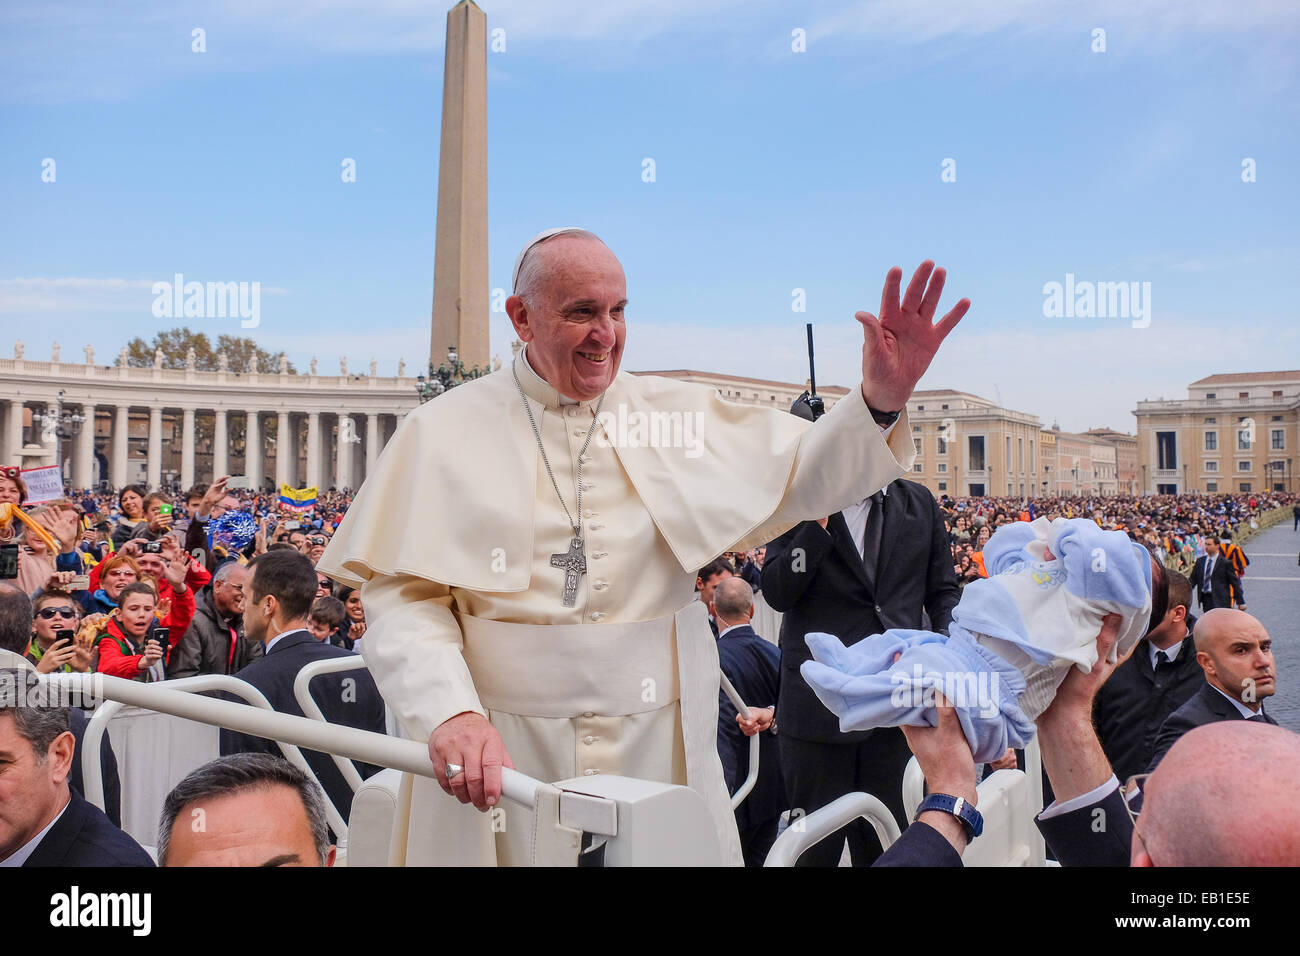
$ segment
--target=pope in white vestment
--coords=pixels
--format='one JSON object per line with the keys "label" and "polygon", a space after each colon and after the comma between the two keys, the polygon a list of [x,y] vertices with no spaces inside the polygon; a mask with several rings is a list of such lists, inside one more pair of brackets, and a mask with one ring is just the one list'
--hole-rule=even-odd
{"label": "pope in white vestment", "polygon": [[[560,290],[579,294],[578,314],[559,330],[581,345],[575,377],[613,359],[607,388],[584,400],[568,398],[535,369],[535,348],[553,366],[558,353],[536,320],[511,315],[527,346],[510,367],[450,390],[411,413],[385,448],[317,567],[338,581],[361,587],[368,625],[363,655],[384,697],[412,738],[431,741],[443,723],[464,714],[483,715],[499,733],[513,767],[545,782],[608,773],[691,786],[706,798],[728,863],[740,863],[739,845],[715,744],[719,674],[716,647],[693,587],[698,569],[723,552],[759,546],[796,524],[841,510],[910,470],[915,453],[906,412],[886,431],[873,418],[861,389],[854,389],[815,425],[780,410],[725,403],[711,387],[616,371],[622,344],[622,302],[613,280],[591,286],[580,271],[561,275]],[[417,778],[410,813],[406,864],[530,863],[528,814],[505,802],[488,817]],[[564,558],[574,539],[570,518],[580,521],[585,561],[573,606],[564,606]],[[550,258],[594,240],[561,233]],[[573,515],[581,466],[581,514]],[[590,297],[594,319],[581,314]]]}

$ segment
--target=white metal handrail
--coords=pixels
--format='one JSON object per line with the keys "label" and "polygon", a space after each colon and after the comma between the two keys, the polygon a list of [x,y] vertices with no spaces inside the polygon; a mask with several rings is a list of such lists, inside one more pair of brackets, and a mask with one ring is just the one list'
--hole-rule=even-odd
{"label": "white metal handrail", "polygon": [[902,785],[902,799],[905,818],[910,820],[915,817],[917,809],[925,797],[925,779],[916,757],[912,755],[905,768]]}
{"label": "white metal handrail", "polygon": [[[1036,735],[1025,748],[1025,771],[1030,789],[1030,812],[1035,818],[1044,808],[1043,797],[1043,776],[1040,746]],[[1034,825],[1030,835],[1031,866],[1044,866],[1046,858],[1046,844],[1041,832]]]}
{"label": "white metal handrail", "polygon": [[[1036,735],[1023,749],[1027,792],[1027,804],[1026,809],[1031,817],[1036,817],[1043,808],[1041,753]],[[909,761],[905,769],[902,787],[903,808],[907,819],[915,819],[917,809],[924,798],[926,783],[918,762],[914,756]],[[1045,866],[1045,842],[1037,827],[1032,827],[1028,835],[1028,866]]]}
{"label": "white metal handrail", "polygon": [[[88,723],[82,750],[82,768],[87,800],[103,811],[105,805],[100,757],[101,741],[109,722],[129,700],[109,699],[98,708]],[[208,691],[223,691],[239,697],[255,708],[274,713],[274,708],[257,687],[231,676],[216,674],[206,674],[166,681],[168,690],[190,694],[197,694]],[[285,758],[321,785],[319,780],[297,746],[277,740]],[[340,812],[326,794],[325,804],[328,822],[341,842],[346,840],[347,827]],[[96,674],[103,681],[118,681],[139,686],[152,686]],[[68,675],[54,674],[53,678],[62,683],[68,683]],[[97,686],[93,684],[89,693],[95,693]]]}
{"label": "white metal handrail", "polygon": [[[730,800],[730,805],[733,810],[745,799],[755,786],[758,776],[760,744],[760,733],[749,737],[749,764],[747,777]],[[739,713],[748,716],[748,708],[724,672],[720,672],[720,686]]]}
{"label": "white metal handrail", "polygon": [[[437,780],[425,743],[333,724],[185,692],[174,687],[181,680],[147,684],[99,674],[66,674],[45,676],[90,697],[97,696],[265,738],[298,747],[341,756]],[[612,800],[564,790],[560,803],[560,823],[574,826],[570,821],[585,821],[581,827],[592,834],[612,836],[617,834],[616,804]],[[535,810],[537,789],[552,786],[510,768],[502,768],[502,795],[527,810]],[[202,675],[185,681],[224,675]]]}
{"label": "white metal handrail", "polygon": [[883,850],[887,848],[900,837],[900,830],[891,812],[877,797],[860,791],[845,795],[808,815],[794,819],[774,843],[764,862],[765,867],[791,867],[805,851],[859,817],[871,824],[880,840]]}
{"label": "white metal handrail", "polygon": [[[329,723],[310,692],[310,682],[317,676],[357,669],[365,669],[365,662],[358,654],[342,657],[311,662],[301,668],[295,678],[293,687],[294,695],[305,716],[321,722]],[[354,793],[362,785],[363,780],[352,761],[334,754],[329,754]]]}

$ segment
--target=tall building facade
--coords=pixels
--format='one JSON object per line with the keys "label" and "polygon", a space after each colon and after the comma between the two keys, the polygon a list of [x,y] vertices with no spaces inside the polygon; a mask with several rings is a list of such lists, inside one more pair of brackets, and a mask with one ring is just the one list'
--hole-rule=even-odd
{"label": "tall building facade", "polygon": [[1050,467],[1045,473],[1055,478],[1047,484],[1048,494],[1072,496],[1110,495],[1117,494],[1117,446],[1090,433],[1068,433],[1053,427],[1055,454],[1049,462]]}
{"label": "tall building facade", "polygon": [[1082,433],[1090,438],[1110,444],[1115,448],[1116,485],[1115,493],[1130,495],[1138,494],[1140,490],[1138,452],[1138,440],[1137,435],[1115,431],[1109,428],[1094,428]]}
{"label": "tall building facade", "polygon": [[1215,374],[1189,384],[1187,399],[1141,401],[1137,403],[1139,480],[1144,493],[1155,494],[1191,492],[1224,493],[1296,490],[1297,444],[1300,440],[1300,370]]}
{"label": "tall building facade", "polygon": [[1037,416],[1004,408],[977,395],[948,389],[914,391],[907,405],[918,455],[910,479],[924,485],[937,496],[978,496],[983,495],[1033,497],[1043,493],[1038,478],[1044,468],[1040,444],[1041,423]]}

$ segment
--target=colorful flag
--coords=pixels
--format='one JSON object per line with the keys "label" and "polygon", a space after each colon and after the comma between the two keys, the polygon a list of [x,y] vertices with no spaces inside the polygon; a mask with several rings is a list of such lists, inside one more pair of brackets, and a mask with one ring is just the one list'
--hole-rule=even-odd
{"label": "colorful flag", "polygon": [[317,488],[314,486],[302,489],[296,489],[286,484],[282,484],[280,488],[280,505],[283,510],[295,512],[304,512],[309,511],[315,506],[317,495]]}

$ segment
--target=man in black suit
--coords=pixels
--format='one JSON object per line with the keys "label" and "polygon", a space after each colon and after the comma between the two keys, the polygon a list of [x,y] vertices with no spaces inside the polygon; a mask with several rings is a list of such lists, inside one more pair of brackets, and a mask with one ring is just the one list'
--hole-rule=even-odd
{"label": "man in black suit", "polygon": [[[922,628],[926,612],[929,628],[945,634],[959,596],[945,521],[933,496],[922,485],[900,479],[861,503],[821,520],[802,523],[768,545],[762,578],[762,591],[770,606],[784,613],[781,630],[781,685],[776,717],[789,806],[807,814],[855,790],[873,794],[891,808],[901,827],[906,826],[900,784],[910,754],[904,735],[897,727],[843,734],[834,715],[821,704],[798,670],[811,656],[803,637],[814,630],[835,634],[846,646],[890,628]],[[880,854],[880,842],[867,822],[859,819],[803,854],[798,865],[835,866],[847,837],[854,865],[867,866]]]}
{"label": "man in black suit", "polygon": [[[279,550],[262,554],[249,563],[248,595],[244,611],[245,634],[265,644],[265,654],[234,675],[258,688],[277,712],[303,716],[292,689],[299,670],[310,662],[341,657],[356,658],[352,653],[316,640],[307,629],[306,620],[317,591],[317,578],[309,559],[297,551]],[[313,696],[328,722],[380,733],[386,732],[384,703],[367,669],[324,675],[312,682]],[[304,749],[302,753],[344,821],[349,820],[353,791],[329,755]],[[222,729],[219,742],[222,755],[245,752],[281,754],[279,746],[270,740]],[[363,779],[380,769],[366,764],[356,764]]]}
{"label": "man in black suit", "polygon": [[1185,575],[1167,569],[1169,606],[1161,622],[1147,634],[1101,688],[1094,702],[1093,714],[1098,736],[1108,760],[1121,780],[1145,771],[1150,764],[1156,739],[1165,720],[1206,684],[1192,633],[1197,620],[1190,615],[1191,587]]}
{"label": "man in black suit", "polygon": [[34,672],[26,669],[0,668],[0,811],[0,867],[153,866],[151,858],[134,840],[112,824],[104,814],[71,789],[68,781],[76,747],[71,728],[71,707],[50,706],[49,689]]}
{"label": "man in black suit", "polygon": [[1160,729],[1154,745],[1150,769],[1154,769],[1177,740],[1191,729],[1205,724],[1228,720],[1246,720],[1258,723],[1277,724],[1264,710],[1264,699],[1275,694],[1276,665],[1268,632],[1256,618],[1239,610],[1217,608],[1207,613],[1198,621],[1194,632],[1198,662],[1206,678],[1197,693],[1168,717]]}
{"label": "man in black suit", "polygon": [[734,795],[749,774],[750,737],[760,733],[759,772],[753,789],[734,811],[746,866],[762,866],[776,838],[781,814],[787,809],[777,741],[771,729],[779,693],[780,653],[774,645],[757,634],[750,625],[754,613],[753,590],[740,576],[722,580],[714,590],[713,602],[719,630],[718,651],[721,670],[748,706],[748,713],[741,716],[724,692],[719,697],[719,752],[729,793]]}
{"label": "man in black suit", "polygon": [[1205,541],[1206,553],[1196,560],[1190,579],[1203,611],[1208,611],[1215,608],[1231,608],[1234,595],[1239,609],[1245,612],[1244,594],[1239,577],[1228,560],[1221,554],[1218,540],[1209,536]]}

